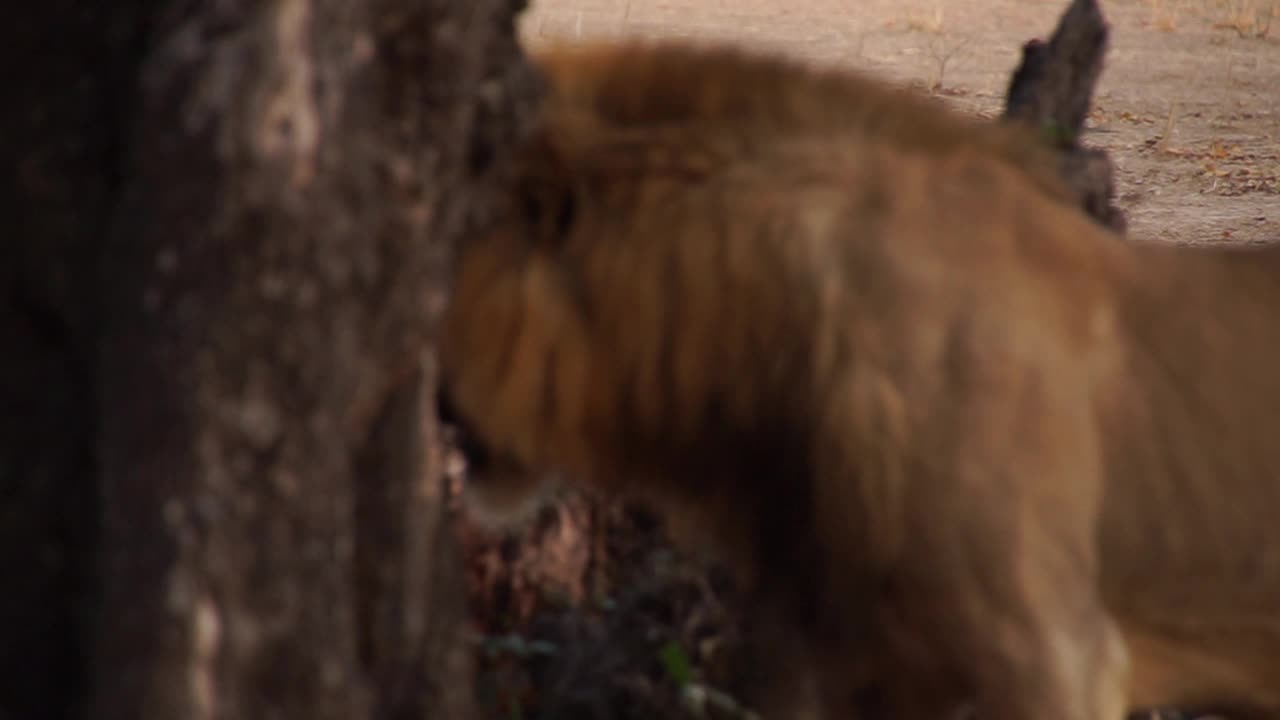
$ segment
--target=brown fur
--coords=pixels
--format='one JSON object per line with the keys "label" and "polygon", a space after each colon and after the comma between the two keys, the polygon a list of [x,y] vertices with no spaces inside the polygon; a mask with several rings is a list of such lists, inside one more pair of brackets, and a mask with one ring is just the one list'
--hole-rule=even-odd
{"label": "brown fur", "polygon": [[941,152],[954,147],[977,148],[1022,170],[1031,182],[1051,196],[1070,203],[1076,200],[1058,173],[1059,158],[1050,146],[1036,141],[1031,129],[1021,124],[988,122],[951,113],[936,99],[856,72],[812,66],[778,56],[753,53],[728,47],[636,42],[622,44],[598,43],[551,47],[535,55],[553,89],[546,110],[549,124],[567,131],[572,128],[582,144],[605,124],[614,143],[631,131],[649,139],[656,131],[682,134],[682,144],[749,152],[762,143],[774,143],[778,137],[854,135],[930,152]]}
{"label": "brown fur", "polygon": [[[986,720],[1119,718],[1126,708],[1169,704],[1232,709],[1280,718],[1280,304],[1280,252],[1179,248],[1124,242],[1060,202],[1032,141],[1010,129],[973,122],[870,80],[738,52],[663,44],[603,46],[543,55],[554,89],[540,133],[521,157],[506,216],[464,249],[441,344],[448,393],[473,433],[507,466],[558,470],[592,487],[651,498],[690,540],[719,550],[814,653],[826,716],[939,717],[969,706]],[[528,494],[535,485],[508,472],[503,495]]]}

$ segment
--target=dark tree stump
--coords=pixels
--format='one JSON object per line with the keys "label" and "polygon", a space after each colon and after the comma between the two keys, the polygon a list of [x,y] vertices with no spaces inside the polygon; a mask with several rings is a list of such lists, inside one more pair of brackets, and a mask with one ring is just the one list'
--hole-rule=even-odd
{"label": "dark tree stump", "polygon": [[1006,96],[1005,121],[1027,124],[1037,129],[1062,155],[1061,172],[1068,185],[1077,193],[1081,207],[1102,225],[1122,233],[1127,225],[1124,212],[1114,205],[1114,170],[1106,151],[1082,146],[1080,140],[1098,79],[1102,72],[1109,31],[1096,0],[1072,0],[1048,43],[1035,38],[1024,44],[1021,63],[1012,74]]}

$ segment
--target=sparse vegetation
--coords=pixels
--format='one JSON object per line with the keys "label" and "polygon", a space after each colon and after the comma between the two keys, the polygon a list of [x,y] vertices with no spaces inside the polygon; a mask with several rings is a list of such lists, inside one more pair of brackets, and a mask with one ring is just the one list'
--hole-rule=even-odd
{"label": "sparse vegetation", "polygon": [[938,34],[928,36],[926,43],[926,48],[930,58],[934,61],[927,86],[930,92],[938,93],[943,89],[947,70],[949,66],[957,56],[969,43],[970,37],[949,37]]}
{"label": "sparse vegetation", "polygon": [[942,1],[936,1],[928,10],[911,9],[907,11],[906,26],[908,30],[936,36],[943,34],[945,23],[945,13]]}
{"label": "sparse vegetation", "polygon": [[1179,8],[1176,4],[1176,0],[1147,0],[1150,8],[1150,18],[1148,22],[1149,26],[1162,31],[1171,32],[1178,28]]}
{"label": "sparse vegetation", "polygon": [[1270,35],[1273,20],[1280,12],[1280,3],[1275,0],[1226,0],[1226,17],[1214,25],[1220,28],[1234,30],[1240,38],[1266,38]]}

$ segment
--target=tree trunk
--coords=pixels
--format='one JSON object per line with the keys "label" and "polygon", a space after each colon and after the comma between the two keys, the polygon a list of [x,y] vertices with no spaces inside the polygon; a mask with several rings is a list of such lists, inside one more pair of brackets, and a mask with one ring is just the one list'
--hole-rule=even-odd
{"label": "tree trunk", "polygon": [[452,243],[485,212],[496,158],[518,137],[537,89],[514,41],[515,0],[299,0],[76,3],[54,0],[13,9],[3,26],[10,59],[0,137],[7,161],[10,226],[0,254],[0,338],[9,370],[0,380],[0,698],[0,718],[456,718],[464,714],[467,694],[454,547],[444,525],[430,403],[434,380],[428,346],[446,286]]}

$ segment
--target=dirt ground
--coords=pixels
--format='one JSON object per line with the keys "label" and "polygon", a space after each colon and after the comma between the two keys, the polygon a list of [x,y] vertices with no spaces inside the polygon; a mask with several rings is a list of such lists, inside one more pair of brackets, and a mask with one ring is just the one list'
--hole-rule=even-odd
{"label": "dirt ground", "polygon": [[[1108,63],[1098,89],[1087,142],[1108,149],[1116,165],[1119,203],[1128,215],[1132,235],[1181,242],[1280,241],[1280,0],[1103,0],[1102,9],[1113,28]],[[847,63],[905,83],[942,86],[940,93],[964,109],[990,116],[1000,111],[1009,72],[1018,64],[1021,43],[1034,36],[1048,37],[1067,3],[1061,0],[535,0],[521,22],[528,43],[621,35],[677,37],[724,40],[778,49],[823,63]]]}

